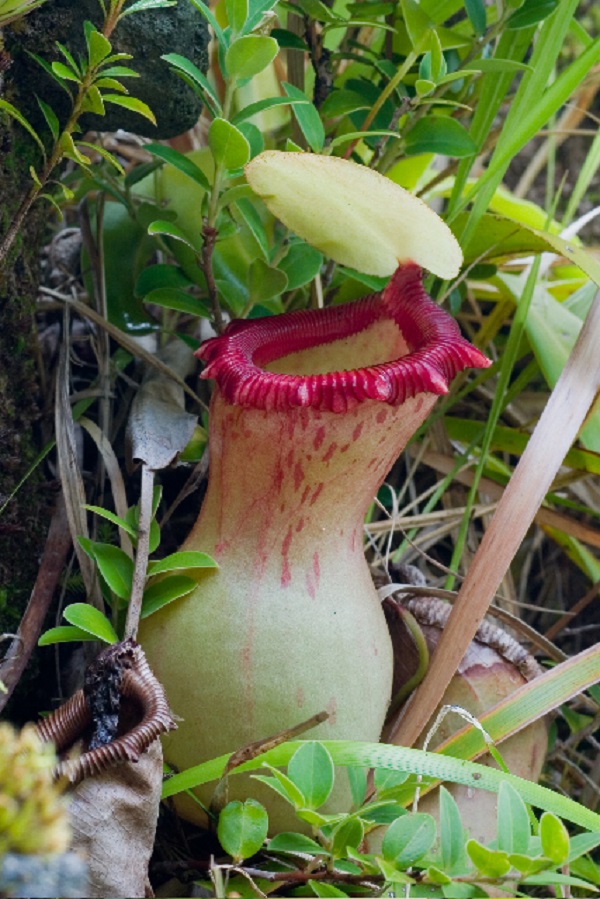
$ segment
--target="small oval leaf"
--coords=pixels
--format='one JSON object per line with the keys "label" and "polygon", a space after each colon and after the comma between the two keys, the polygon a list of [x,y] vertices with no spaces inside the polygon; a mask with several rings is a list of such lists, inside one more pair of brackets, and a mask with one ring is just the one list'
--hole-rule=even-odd
{"label": "small oval leaf", "polygon": [[228,75],[241,79],[252,77],[265,69],[277,55],[279,48],[276,40],[270,37],[261,35],[246,35],[235,40],[228,48],[225,59],[225,66]]}
{"label": "small oval leaf", "polygon": [[477,146],[467,131],[456,119],[440,116],[432,116],[418,120],[406,135],[405,146],[407,155],[415,155],[429,152],[461,158],[473,155],[477,152]]}
{"label": "small oval leaf", "polygon": [[424,813],[406,814],[398,818],[389,826],[382,843],[382,853],[385,860],[394,863],[401,868],[407,868],[427,853],[434,843],[436,838],[436,823],[432,816]]}
{"label": "small oval leaf", "polygon": [[470,859],[480,872],[487,877],[496,879],[505,875],[510,870],[511,864],[507,853],[499,850],[490,849],[477,841],[472,839],[467,841],[466,848]]}
{"label": "small oval leaf", "polygon": [[121,599],[128,599],[130,595],[133,576],[134,564],[131,558],[120,548],[111,544],[99,543],[94,542],[91,547],[91,551],[100,572],[110,589]]}
{"label": "small oval leaf", "polygon": [[243,803],[239,801],[230,802],[222,811],[219,817],[218,828],[217,832],[219,840],[224,850],[231,856],[236,864],[253,855],[260,850],[267,835],[268,827],[268,814],[262,805],[254,800],[250,799]]}
{"label": "small oval leaf", "polygon": [[184,575],[173,575],[162,579],[156,583],[147,588],[144,592],[141,615],[142,619],[146,618],[164,606],[177,599],[188,594],[197,586],[197,582],[193,579]]}
{"label": "small oval leaf", "polygon": [[92,641],[98,638],[76,626],[59,626],[50,629],[40,636],[38,643],[39,646],[43,646],[66,642],[79,642]]}
{"label": "small oval leaf", "polygon": [[222,118],[215,118],[211,123],[208,134],[208,143],[216,164],[221,164],[228,170],[240,168],[246,164],[250,158],[250,144],[243,134],[227,120]]}
{"label": "small oval leaf", "polygon": [[317,809],[327,800],[333,787],[334,779],[334,766],[329,751],[320,743],[314,741],[302,745],[294,754],[288,766],[288,776],[301,791],[305,799],[305,805],[312,809]]}
{"label": "small oval leaf", "polygon": [[542,850],[545,856],[550,859],[557,865],[563,864],[567,859],[569,854],[570,844],[569,835],[566,828],[557,816],[550,812],[544,812],[540,820],[540,834]]}
{"label": "small oval leaf", "polygon": [[110,644],[118,642],[118,637],[112,625],[104,615],[97,609],[86,603],[76,603],[68,606],[63,610],[63,615],[69,623],[102,641]]}
{"label": "small oval leaf", "polygon": [[201,568],[218,568],[218,565],[213,558],[204,553],[195,551],[180,551],[171,554],[163,559],[156,561],[151,561],[148,566],[148,576],[150,577],[163,572],[178,570],[183,570]]}

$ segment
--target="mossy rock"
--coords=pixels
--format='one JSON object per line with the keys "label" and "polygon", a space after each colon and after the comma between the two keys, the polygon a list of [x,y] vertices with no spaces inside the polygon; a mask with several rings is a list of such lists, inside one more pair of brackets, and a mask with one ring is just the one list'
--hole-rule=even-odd
{"label": "mossy rock", "polygon": [[[114,131],[120,128],[145,136],[164,139],[183,133],[196,123],[202,106],[201,101],[181,78],[172,72],[161,56],[170,52],[176,52],[188,58],[203,70],[207,64],[208,30],[202,16],[188,2],[181,2],[175,7],[153,9],[128,15],[119,23],[111,38],[114,52],[130,53],[133,58],[127,65],[139,74],[139,78],[127,78],[122,81],[132,96],[144,101],[152,109],[157,121],[156,128],[142,115],[108,103],[105,116],[86,115],[81,119],[82,130]],[[55,45],[58,40],[77,58],[86,56],[83,24],[87,19],[99,28],[101,24],[99,0],[53,0],[5,32],[5,45],[13,60],[8,76],[9,81],[21,86],[21,111],[42,131],[47,131],[36,100],[36,95],[50,105],[63,124],[70,113],[70,104],[66,93],[28,53],[35,53],[49,62],[63,60]],[[22,89],[27,84],[27,97]]]}

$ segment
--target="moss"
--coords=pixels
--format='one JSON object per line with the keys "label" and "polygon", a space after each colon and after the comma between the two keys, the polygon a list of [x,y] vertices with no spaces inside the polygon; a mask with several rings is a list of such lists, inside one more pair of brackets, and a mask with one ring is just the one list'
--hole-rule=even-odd
{"label": "moss", "polygon": [[[37,205],[26,221],[5,265],[0,270],[0,507],[11,495],[40,450],[36,442],[36,427],[39,416],[37,403],[38,389],[33,349],[36,338],[34,323],[38,278],[38,263],[43,232],[42,227],[48,211]],[[49,520],[47,490],[40,472],[36,472],[17,493],[0,516],[0,632],[12,633],[16,630],[36,578]],[[9,120],[3,129],[0,141],[0,192],[3,198],[1,218],[3,233],[28,186],[30,164],[37,162],[32,149],[19,133],[20,127]],[[33,664],[15,699],[15,704],[31,714],[31,683],[36,669]]]}

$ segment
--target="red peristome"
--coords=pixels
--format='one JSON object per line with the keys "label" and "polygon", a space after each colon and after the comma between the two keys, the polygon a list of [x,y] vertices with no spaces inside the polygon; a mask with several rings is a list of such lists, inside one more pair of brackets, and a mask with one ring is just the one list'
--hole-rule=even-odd
{"label": "red peristome", "polygon": [[[342,413],[367,399],[397,405],[421,392],[445,394],[453,377],[467,367],[486,367],[491,363],[484,355],[461,336],[456,322],[430,299],[423,289],[420,268],[412,262],[399,267],[384,290],[348,304],[316,310],[305,310],[254,320],[236,320],[230,323],[222,335],[206,341],[195,354],[206,363],[202,378],[215,378],[225,399],[232,404],[266,410],[284,410],[301,406]],[[281,374],[267,371],[264,366],[291,354],[356,335],[375,323],[386,319],[399,330],[409,349],[408,353],[383,363],[357,368],[310,375]]]}

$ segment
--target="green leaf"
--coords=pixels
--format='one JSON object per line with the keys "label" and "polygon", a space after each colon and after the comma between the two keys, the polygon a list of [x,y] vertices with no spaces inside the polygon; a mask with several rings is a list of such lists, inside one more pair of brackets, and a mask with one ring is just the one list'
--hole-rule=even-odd
{"label": "green leaf", "polygon": [[415,89],[416,93],[419,98],[425,97],[432,93],[436,87],[436,83],[431,80],[422,79],[418,79],[415,83]]}
{"label": "green leaf", "polygon": [[152,111],[148,105],[142,101],[136,98],[117,94],[106,94],[102,97],[104,101],[120,106],[137,113],[149,120],[152,124],[156,125],[156,120]]}
{"label": "green leaf", "polygon": [[539,885],[544,886],[551,885],[568,886],[575,887],[589,891],[597,891],[596,887],[587,880],[552,871],[546,871],[546,872],[529,876],[523,883],[527,885]]}
{"label": "green leaf", "polygon": [[151,223],[148,228],[148,235],[164,235],[173,239],[180,241],[185,244],[196,254],[196,249],[183,230],[173,223],[165,220],[158,220]]}
{"label": "green leaf", "polygon": [[552,865],[551,860],[545,857],[532,857],[518,853],[509,853],[508,857],[511,865],[525,877],[539,872]]}
{"label": "green leaf", "polygon": [[140,77],[139,73],[127,67],[121,66],[113,66],[102,71],[102,79],[129,77],[133,77],[137,78]]}
{"label": "green leaf", "polygon": [[242,32],[248,16],[249,11],[248,0],[226,0],[226,7],[228,20],[233,35],[235,36]]}
{"label": "green leaf", "polygon": [[246,35],[235,40],[228,49],[225,56],[225,67],[228,76],[243,79],[253,77],[262,71],[270,64],[277,54],[279,49],[277,42],[273,38],[263,35]]}
{"label": "green leaf", "polygon": [[76,603],[68,606],[63,610],[63,615],[69,623],[75,626],[96,638],[104,642],[111,644],[118,642],[118,637],[110,621],[97,609],[86,603]]}
{"label": "green leaf", "polygon": [[68,133],[63,131],[58,142],[58,146],[63,156],[76,162],[80,165],[86,168],[90,165],[92,160],[84,154],[79,151],[74,143],[72,136]]}
{"label": "green leaf", "polygon": [[318,854],[323,853],[323,849],[317,842],[301,833],[291,832],[284,832],[278,834],[269,841],[267,848],[269,852],[300,854]]}
{"label": "green leaf", "polygon": [[321,828],[332,823],[332,818],[336,819],[340,816],[334,816],[326,815],[312,809],[305,807],[296,808],[296,814],[299,819],[309,824],[313,828]]}
{"label": "green leaf", "polygon": [[387,861],[379,856],[377,856],[376,859],[377,863],[386,882],[393,883],[398,883],[402,884],[413,883],[413,880],[405,872],[400,870],[395,864]]}
{"label": "green leaf", "polygon": [[376,768],[374,772],[374,785],[376,789],[378,797],[382,798],[392,792],[398,787],[406,783],[408,776],[407,772],[382,768]]}
{"label": "green leaf", "polygon": [[111,590],[121,599],[128,599],[131,592],[134,564],[131,558],[122,550],[118,547],[110,544],[93,543],[93,556],[98,566],[99,571]]}
{"label": "green leaf", "polygon": [[83,508],[94,513],[121,528],[133,538],[137,539],[137,530],[128,522],[114,513],[102,507],[88,504],[84,504]]}
{"label": "green leaf", "polygon": [[145,150],[149,152],[154,156],[163,160],[168,163],[188,177],[208,192],[210,189],[210,184],[205,174],[199,166],[189,157],[170,147],[154,143],[145,146]]}
{"label": "green leaf", "polygon": [[269,261],[269,244],[264,225],[255,205],[246,196],[242,196],[241,198],[235,201],[235,210],[239,214],[235,217],[242,220],[250,231],[257,243],[259,249],[265,262]]}
{"label": "green leaf", "polygon": [[250,199],[254,198],[254,193],[249,184],[238,184],[223,191],[219,198],[218,206],[220,210],[237,203],[239,200]]}
{"label": "green leaf", "polygon": [[516,30],[528,27],[534,25],[550,16],[559,6],[560,0],[525,0],[522,6],[511,15],[507,21],[506,28],[510,30]]}
{"label": "green leaf", "polygon": [[406,27],[407,33],[415,53],[419,54],[426,48],[429,42],[431,33],[435,28],[435,24],[416,0],[402,0],[401,6],[403,14],[403,20]]}
{"label": "green leaf", "polygon": [[496,879],[504,876],[510,870],[511,866],[507,853],[499,850],[491,849],[483,845],[476,840],[470,838],[466,845],[467,852],[471,860],[476,867],[484,876]]}
{"label": "green leaf", "polygon": [[320,272],[323,262],[323,255],[318,251],[304,242],[297,241],[292,243],[286,255],[277,267],[286,274],[288,284],[286,290],[293,290],[303,286],[313,280]]}
{"label": "green leaf", "polygon": [[87,90],[84,95],[81,108],[83,112],[88,112],[103,116],[105,113],[105,108],[101,94],[97,86],[91,85]]}
{"label": "green leaf", "polygon": [[84,141],[78,141],[78,147],[84,147],[90,149],[99,155],[113,166],[121,175],[125,175],[125,171],[123,167],[116,157],[102,146]]}
{"label": "green leaf", "polygon": [[234,801],[227,804],[220,814],[218,823],[217,834],[222,847],[233,859],[235,864],[239,864],[242,860],[250,857],[260,850],[267,836],[268,828],[268,814],[264,807],[254,800],[248,799],[243,803],[239,801]]}
{"label": "green leaf", "polygon": [[569,864],[579,858],[580,856],[588,853],[600,846],[600,833],[583,833],[581,834],[575,834],[570,840],[570,849],[568,861]]}
{"label": "green leaf", "polygon": [[290,778],[282,772],[272,766],[264,765],[271,770],[273,776],[261,775],[253,775],[253,779],[263,783],[276,792],[297,809],[304,807],[305,803],[303,794]]}
{"label": "green leaf", "polygon": [[363,840],[365,830],[362,821],[357,817],[348,817],[333,829],[331,836],[331,852],[334,858],[346,858],[348,847],[354,850],[358,849]]}
{"label": "green leaf", "polygon": [[462,124],[454,119],[441,116],[429,116],[429,117],[418,120],[406,135],[405,142],[405,150],[408,155],[415,155],[430,152],[448,156],[459,157],[471,156],[477,152],[476,145]]}
{"label": "green leaf", "polygon": [[333,885],[323,881],[308,880],[308,883],[316,897],[348,897],[348,894]]}
{"label": "green leaf", "polygon": [[[409,801],[414,793],[414,787],[405,789],[403,798],[390,798],[383,801],[371,803],[360,810],[360,815],[361,819],[373,826],[387,826],[401,816],[407,814],[401,803]],[[391,790],[389,795],[393,795]]]}
{"label": "green leaf", "polygon": [[210,307],[207,301],[192,296],[185,291],[178,288],[170,288],[158,288],[149,292],[144,298],[144,302],[155,304],[160,306],[196,316],[205,317],[210,317],[211,313]]}
{"label": "green leaf", "polygon": [[66,642],[80,642],[93,641],[97,639],[94,635],[78,627],[72,626],[58,626],[48,630],[41,635],[38,641],[38,645],[43,646]]}
{"label": "green leaf", "polygon": [[153,614],[164,606],[181,597],[187,595],[195,589],[197,585],[197,581],[184,575],[174,575],[164,578],[153,584],[144,591],[141,615],[142,619],[146,618]]}
{"label": "green leaf", "polygon": [[564,825],[557,816],[550,812],[544,812],[540,820],[540,824],[539,833],[541,841],[542,851],[547,858],[551,859],[554,864],[559,865],[564,864],[569,855],[570,843],[568,831]]}
{"label": "green leaf", "polygon": [[367,773],[366,769],[357,767],[348,767],[347,772],[351,792],[353,804],[355,808],[359,808],[364,804],[367,788]]}
{"label": "green leaf", "polygon": [[170,64],[176,71],[206,103],[215,117],[221,114],[221,105],[214,89],[202,71],[196,65],[181,55],[174,53],[162,55],[161,58]]}
{"label": "green leaf", "polygon": [[372,105],[372,101],[367,97],[355,90],[343,89],[338,89],[331,93],[322,104],[321,109],[321,113],[324,118],[333,118],[361,110],[370,109]]}
{"label": "green leaf", "polygon": [[248,141],[242,133],[235,126],[225,119],[216,117],[211,123],[208,133],[208,143],[216,164],[224,166],[228,170],[242,168],[250,158],[250,146]]}
{"label": "green leaf", "polygon": [[260,303],[272,298],[280,295],[287,287],[287,278],[283,271],[267,265],[262,259],[258,258],[252,262],[249,273],[248,284],[250,291],[250,298],[253,303]]}
{"label": "green leaf", "polygon": [[281,106],[293,106],[299,104],[306,104],[309,102],[307,98],[299,99],[291,99],[288,97],[270,97],[265,99],[254,102],[243,108],[232,118],[232,124],[237,125],[257,114],[266,110]]}
{"label": "green leaf", "polygon": [[21,124],[35,141],[45,157],[46,154],[44,144],[34,128],[18,109],[8,102],[0,98],[0,110],[4,110],[6,112],[13,118]]}
{"label": "green leaf", "polygon": [[432,30],[430,37],[430,45],[431,49],[426,53],[430,58],[430,77],[436,82],[447,74],[447,64],[442,49],[441,43],[437,31]]}
{"label": "green leaf", "polygon": [[165,8],[175,6],[177,5],[177,0],[137,0],[120,13],[120,19],[133,13],[140,12],[150,9],[157,8]]}
{"label": "green leaf", "polygon": [[497,819],[497,848],[510,853],[516,853],[525,855],[528,853],[531,833],[531,824],[527,808],[518,792],[509,783],[503,782],[500,787],[498,794]]}
{"label": "green leaf", "polygon": [[442,867],[448,875],[463,873],[466,863],[464,829],[458,805],[450,793],[445,787],[441,786],[439,792],[439,838]]}
{"label": "green leaf", "polygon": [[461,71],[479,71],[485,73],[500,73],[524,71],[531,71],[531,65],[514,60],[498,58],[479,58],[474,60],[466,62],[462,67]]}
{"label": "green leaf", "polygon": [[305,806],[317,810],[328,798],[333,787],[334,779],[334,767],[329,751],[318,742],[312,741],[305,744],[294,754],[288,766],[288,776],[301,791],[305,799]]}
{"label": "green leaf", "polygon": [[[56,41],[56,45],[62,55],[72,70],[79,75],[83,75],[83,71],[81,65],[78,65],[74,57],[68,49],[68,48],[58,41]],[[89,22],[84,22],[84,31],[93,28],[93,25]]]}
{"label": "green leaf", "polygon": [[33,166],[29,166],[29,172],[32,179],[35,185],[38,189],[42,190],[43,186],[35,169]]}
{"label": "green leaf", "polygon": [[92,30],[89,35],[88,39],[89,61],[90,67],[97,67],[111,52],[112,47],[109,40],[102,34],[96,30]]}
{"label": "green leaf", "polygon": [[116,79],[108,77],[99,77],[94,81],[94,85],[100,90],[109,90],[127,94],[128,90]]}
{"label": "green leaf", "polygon": [[429,866],[426,870],[426,874],[429,881],[434,884],[448,884],[452,883],[452,879],[440,869],[434,866]]}
{"label": "green leaf", "polygon": [[57,141],[60,131],[60,127],[58,118],[51,107],[40,98],[36,97],[39,106],[44,116],[46,122],[54,140]]}
{"label": "green leaf", "polygon": [[382,848],[383,857],[386,861],[393,862],[400,868],[407,868],[424,856],[432,847],[436,838],[436,823],[432,816],[424,813],[414,813],[405,815],[396,819],[389,827],[383,839]]}
{"label": "green leaf", "polygon": [[286,82],[282,82],[283,87],[287,96],[293,99],[306,101],[304,103],[293,106],[294,115],[303,134],[309,146],[315,153],[319,153],[323,147],[325,139],[325,133],[323,124],[319,113],[313,104],[302,90]]}
{"label": "green leaf", "polygon": [[480,36],[484,34],[486,27],[486,12],[484,4],[481,0],[464,0],[465,7],[470,21],[476,34]]}
{"label": "green leaf", "polygon": [[54,74],[60,78],[80,84],[81,82],[80,77],[68,66],[58,61],[51,62],[51,67]]}
{"label": "green leaf", "polygon": [[143,269],[139,276],[135,286],[135,295],[142,298],[152,290],[160,288],[171,287],[184,288],[189,287],[191,283],[189,279],[181,269],[177,266],[165,263],[158,263]]}
{"label": "green leaf", "polygon": [[157,574],[170,571],[179,570],[211,568],[218,568],[218,564],[208,555],[202,552],[192,551],[181,551],[170,554],[162,560],[154,561],[150,561],[148,565],[148,578]]}
{"label": "green leaf", "polygon": [[296,49],[304,52],[308,52],[308,47],[305,41],[298,35],[288,29],[278,28],[274,28],[271,32],[271,36],[276,39],[280,48],[291,49]]}
{"label": "green leaf", "polygon": [[248,32],[255,30],[263,21],[264,15],[272,9],[276,4],[278,0],[250,0],[249,7],[249,13],[245,27],[245,31]]}

